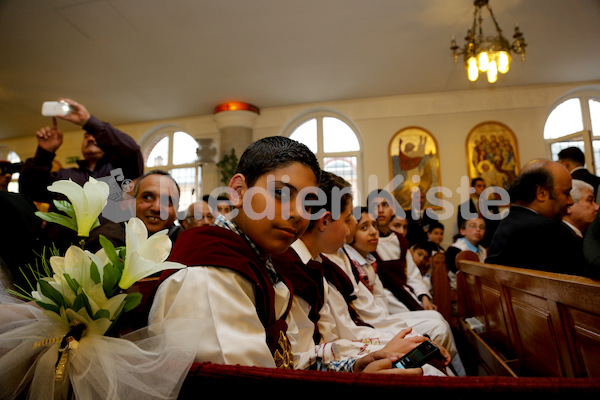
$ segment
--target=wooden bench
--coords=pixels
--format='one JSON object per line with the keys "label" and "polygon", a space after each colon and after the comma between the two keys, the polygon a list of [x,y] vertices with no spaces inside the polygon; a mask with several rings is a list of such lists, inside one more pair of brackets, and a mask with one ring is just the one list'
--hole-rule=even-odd
{"label": "wooden bench", "polygon": [[[565,377],[600,377],[600,281],[575,276],[494,265],[465,260],[459,262],[460,268],[457,277],[459,327],[478,360],[479,374],[484,375]],[[482,324],[483,330],[477,333],[466,320],[473,317]]]}
{"label": "wooden bench", "polygon": [[447,267],[444,253],[438,252],[431,257],[431,283],[433,299],[438,308],[438,311],[453,328],[458,326],[456,315],[452,312],[453,304],[457,299],[455,290],[451,290]]}
{"label": "wooden bench", "polygon": [[[431,257],[431,277],[432,293],[434,302],[438,307],[438,311],[446,320],[452,328],[458,327],[458,322],[456,310],[457,300],[457,291],[451,288],[446,261],[446,254],[442,252],[438,252]],[[456,256],[455,261],[457,268],[460,260],[469,260],[478,261],[479,258],[477,254],[471,251],[461,251]]]}

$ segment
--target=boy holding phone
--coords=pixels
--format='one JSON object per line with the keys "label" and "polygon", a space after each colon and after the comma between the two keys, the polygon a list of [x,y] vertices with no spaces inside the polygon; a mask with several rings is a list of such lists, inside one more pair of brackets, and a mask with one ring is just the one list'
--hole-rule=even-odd
{"label": "boy holding phone", "polygon": [[[177,239],[169,259],[189,266],[170,275],[165,274],[155,294],[149,317],[149,323],[185,318],[201,321],[201,327],[197,333],[200,340],[196,350],[196,362],[208,361],[216,363],[285,368],[294,368],[294,356],[290,338],[297,326],[290,312],[293,304],[290,281],[274,270],[270,255],[284,252],[306,230],[308,223],[306,210],[301,207],[303,197],[315,197],[321,172],[316,156],[304,145],[285,137],[267,137],[251,144],[240,158],[237,170],[229,182],[230,198],[235,208],[230,215],[232,220],[219,216],[213,226],[205,226],[186,231]],[[396,358],[383,353],[372,353],[367,357],[347,360],[335,366],[335,370],[364,371],[374,372],[382,368],[389,369]]]}

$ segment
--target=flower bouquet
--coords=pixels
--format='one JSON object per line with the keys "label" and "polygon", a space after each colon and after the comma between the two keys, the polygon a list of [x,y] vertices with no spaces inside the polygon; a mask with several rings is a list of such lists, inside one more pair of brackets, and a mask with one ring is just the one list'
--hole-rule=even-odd
{"label": "flower bouquet", "polygon": [[91,179],[82,187],[71,181],[57,181],[48,190],[64,194],[70,201],[55,201],[56,208],[63,213],[39,213],[40,218],[74,229],[81,239],[79,245],[71,245],[63,256],[51,256],[43,265],[42,271],[33,271],[36,278],[31,292],[21,289],[22,302],[8,295],[0,295],[0,399],[12,399],[19,396],[34,399],[54,399],[58,398],[99,399],[147,398],[158,399],[175,398],[194,357],[194,323],[187,321],[169,321],[178,328],[152,325],[120,337],[114,325],[140,304],[142,294],[126,292],[136,281],[165,269],[184,268],[181,264],[165,261],[171,251],[171,242],[164,230],[148,237],[148,231],[140,219],[133,218],[126,223],[126,246],[116,248],[104,237],[100,237],[101,249],[94,254],[82,248],[90,230],[99,225],[98,218],[107,201],[109,192],[107,183]]}

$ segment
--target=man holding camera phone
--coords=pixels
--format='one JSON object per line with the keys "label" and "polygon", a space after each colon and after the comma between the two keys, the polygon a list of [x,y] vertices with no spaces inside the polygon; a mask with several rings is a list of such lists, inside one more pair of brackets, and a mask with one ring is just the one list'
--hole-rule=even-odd
{"label": "man holding camera phone", "polygon": [[[99,120],[88,112],[85,106],[67,98],[60,98],[59,102],[68,104],[68,112],[64,115],[58,114],[52,118],[52,126],[46,126],[36,132],[38,147],[34,157],[26,160],[22,168],[19,181],[20,192],[34,201],[50,203],[53,197],[46,188],[55,180],[70,179],[81,185],[88,181],[89,177],[99,178],[111,175],[112,170],[121,168],[125,179],[133,180],[143,174],[143,158],[140,148],[133,138],[108,124]],[[82,127],[85,130],[81,149],[84,160],[77,161],[77,167],[69,168],[62,168],[56,171],[51,171],[54,157],[56,152],[63,142],[63,135],[58,126],[56,118],[64,119]]]}

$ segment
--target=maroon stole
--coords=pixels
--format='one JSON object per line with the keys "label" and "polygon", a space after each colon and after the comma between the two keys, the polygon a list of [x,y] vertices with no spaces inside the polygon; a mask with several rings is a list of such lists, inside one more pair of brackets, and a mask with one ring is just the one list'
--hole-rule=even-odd
{"label": "maroon stole", "polygon": [[293,287],[293,292],[294,296],[298,296],[307,302],[311,308],[308,317],[314,324],[313,338],[316,344],[320,343],[321,337],[318,327],[319,313],[324,303],[324,289],[323,268],[321,263],[311,259],[307,264],[303,263],[299,256],[293,248],[289,248],[285,253],[272,255],[272,261],[274,266],[278,273],[290,280]]}
{"label": "maroon stole", "polygon": [[324,275],[328,282],[335,286],[336,288],[342,295],[346,301],[349,313],[356,325],[372,327],[372,326],[361,319],[358,313],[352,304],[356,297],[353,293],[354,289],[353,283],[343,270],[334,262],[322,254],[321,255]]}
{"label": "maroon stole", "polygon": [[398,238],[400,245],[400,251],[401,255],[400,259],[383,261],[376,252],[372,253],[376,257],[378,275],[384,287],[392,292],[396,298],[406,305],[410,311],[423,310],[421,305],[411,294],[406,286],[407,281],[406,266],[406,253],[409,247],[408,241],[400,234],[394,232]]}
{"label": "maroon stole", "polygon": [[[277,320],[275,313],[274,301],[275,295],[273,284],[264,262],[241,236],[230,230],[215,226],[204,226],[184,231],[177,239],[168,260],[190,266],[207,266],[231,269],[242,275],[255,285],[255,300],[257,314],[265,329],[266,335],[266,341],[277,364],[282,355],[284,359],[291,356],[287,339],[287,324],[285,320],[291,306],[291,297],[286,312]],[[161,281],[165,279],[177,270],[164,271],[161,277]],[[283,282],[287,285],[291,293],[293,287],[286,278],[282,277]]]}

